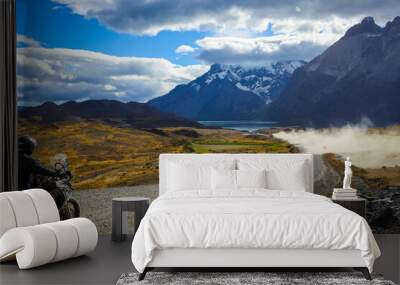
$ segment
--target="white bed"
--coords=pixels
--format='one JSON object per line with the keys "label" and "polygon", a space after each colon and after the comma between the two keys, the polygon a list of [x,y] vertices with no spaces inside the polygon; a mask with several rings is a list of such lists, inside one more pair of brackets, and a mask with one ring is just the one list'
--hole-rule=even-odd
{"label": "white bed", "polygon": [[[313,157],[308,154],[161,154],[160,159],[160,197],[154,201],[140,225],[132,243],[132,261],[137,270],[142,273],[141,279],[149,269],[156,267],[313,267],[352,267],[361,269],[368,279],[375,259],[381,254],[367,223],[362,217],[331,202],[328,198],[313,194]],[[220,169],[222,164],[223,174],[235,169],[241,170],[250,174],[257,172],[257,168],[266,165],[269,184],[265,188],[229,188],[215,189],[215,181],[211,189],[201,184],[205,181],[203,170],[210,166]],[[192,177],[186,169],[200,167],[200,174]],[[195,180],[193,189],[185,189],[185,183],[191,183]],[[235,172],[235,182],[239,183],[239,172]],[[302,165],[301,177],[299,174],[298,165]],[[176,165],[184,166],[171,172]],[[244,181],[250,185],[255,181]],[[282,187],[292,188],[282,191]]]}

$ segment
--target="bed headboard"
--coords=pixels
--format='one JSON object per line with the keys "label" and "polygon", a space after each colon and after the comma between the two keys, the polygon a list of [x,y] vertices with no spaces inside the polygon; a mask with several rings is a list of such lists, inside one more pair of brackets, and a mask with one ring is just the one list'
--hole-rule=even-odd
{"label": "bed headboard", "polygon": [[238,159],[265,158],[273,160],[279,159],[299,161],[304,161],[308,168],[306,180],[307,179],[306,191],[313,193],[314,178],[313,161],[313,154],[224,154],[196,154],[188,153],[182,154],[172,153],[170,154],[160,154],[159,159],[159,195],[165,193],[167,189],[167,171],[166,166],[168,161],[174,162],[187,160],[188,161],[199,160],[203,162],[209,161],[211,163],[216,160],[227,160],[231,159],[234,161]]}

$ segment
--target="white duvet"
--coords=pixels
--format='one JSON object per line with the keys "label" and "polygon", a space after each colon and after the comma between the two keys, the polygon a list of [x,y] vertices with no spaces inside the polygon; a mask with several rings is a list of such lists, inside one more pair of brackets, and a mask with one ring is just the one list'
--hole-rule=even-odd
{"label": "white duvet", "polygon": [[220,193],[218,197],[204,193],[200,195],[196,192],[185,191],[178,195],[173,192],[162,195],[153,202],[141,223],[132,243],[132,261],[136,269],[141,273],[152,258],[155,249],[176,248],[243,248],[338,249],[359,249],[367,266],[371,272],[374,261],[381,254],[367,222],[360,216],[332,202],[327,198],[319,195],[303,192],[249,189],[234,192]]}

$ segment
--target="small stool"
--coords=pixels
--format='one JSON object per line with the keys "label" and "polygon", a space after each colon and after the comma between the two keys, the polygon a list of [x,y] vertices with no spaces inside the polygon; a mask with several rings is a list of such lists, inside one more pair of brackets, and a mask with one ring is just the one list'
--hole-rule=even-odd
{"label": "small stool", "polygon": [[112,241],[121,241],[125,240],[126,236],[123,229],[127,229],[127,216],[126,212],[134,212],[134,233],[137,231],[138,227],[148,208],[150,203],[150,199],[142,197],[122,197],[118,198],[112,198]]}

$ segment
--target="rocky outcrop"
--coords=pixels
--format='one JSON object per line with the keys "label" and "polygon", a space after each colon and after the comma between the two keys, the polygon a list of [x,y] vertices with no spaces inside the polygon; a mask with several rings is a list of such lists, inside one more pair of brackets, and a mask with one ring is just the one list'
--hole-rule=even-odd
{"label": "rocky outcrop", "polygon": [[375,233],[400,233],[400,187],[397,189],[385,189],[371,195],[371,191],[365,189],[360,191],[360,196],[364,196],[368,200],[367,207],[367,219],[372,228]]}

